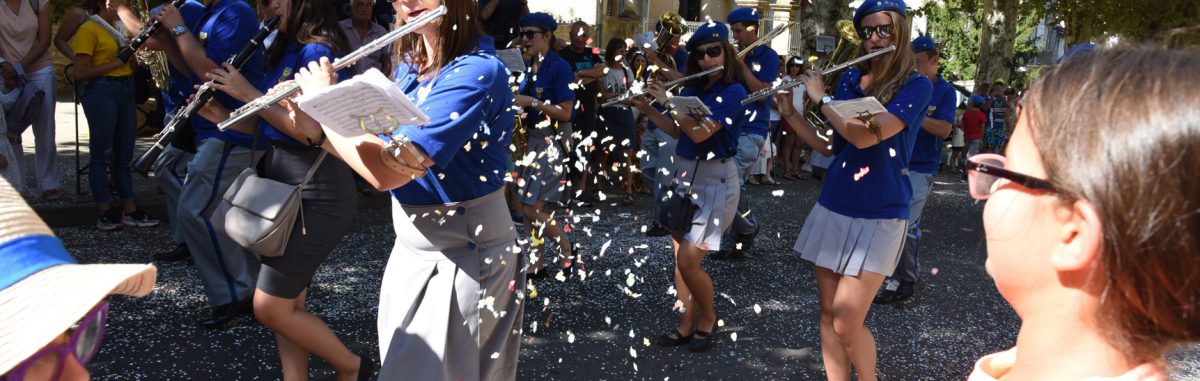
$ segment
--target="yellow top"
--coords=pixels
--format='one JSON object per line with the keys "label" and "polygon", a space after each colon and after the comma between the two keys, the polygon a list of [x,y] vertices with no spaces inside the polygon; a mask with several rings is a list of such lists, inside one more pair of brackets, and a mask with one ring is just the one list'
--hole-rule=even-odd
{"label": "yellow top", "polygon": [[[91,55],[91,65],[98,66],[114,60],[120,49],[115,38],[94,21],[88,20],[80,26],[71,41],[71,47],[77,55]],[[103,76],[119,77],[132,75],[132,68],[126,63],[109,72]]]}

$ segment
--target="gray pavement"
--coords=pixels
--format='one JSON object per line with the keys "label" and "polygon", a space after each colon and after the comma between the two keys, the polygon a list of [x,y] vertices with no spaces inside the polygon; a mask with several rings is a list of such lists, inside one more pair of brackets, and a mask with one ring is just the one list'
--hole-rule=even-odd
{"label": "gray pavement", "polygon": [[[585,210],[575,210],[570,239],[584,246],[585,263],[561,281],[553,277],[535,282],[536,294],[528,293],[521,351],[519,380],[823,380],[818,340],[816,287],[811,267],[790,248],[819,191],[820,184],[811,180],[750,188],[753,205],[766,225],[750,258],[736,262],[704,261],[717,289],[716,311],[724,323],[714,349],[703,354],[645,344],[676,326],[670,293],[672,261],[668,238],[648,238],[639,232],[653,211],[650,198],[641,194],[633,207],[618,206],[616,196]],[[1019,322],[984,271],[985,248],[980,218],[982,206],[967,196],[965,184],[950,175],[939,176],[923,220],[922,275],[915,299],[901,306],[874,307],[867,319],[879,345],[879,373],[888,380],[963,380],[978,357],[1012,347]],[[189,262],[161,264],[156,290],[145,299],[114,297],[104,348],[88,368],[97,380],[239,380],[278,379],[281,371],[270,331],[246,317],[227,330],[203,330],[194,324],[208,312],[199,282]],[[328,323],[350,348],[378,359],[375,317],[381,275],[394,238],[387,209],[362,210],[354,228],[314,277],[307,307]],[[80,226],[55,230],[81,262],[149,262],[153,253],[171,249],[165,227],[105,233]],[[1175,379],[1200,380],[1200,348],[1192,347],[1171,355]],[[314,358],[310,374],[314,380],[333,379],[331,367]]]}

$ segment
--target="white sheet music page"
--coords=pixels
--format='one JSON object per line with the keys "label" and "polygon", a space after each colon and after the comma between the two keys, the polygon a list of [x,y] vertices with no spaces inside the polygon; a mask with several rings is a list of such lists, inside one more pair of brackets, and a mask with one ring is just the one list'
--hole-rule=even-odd
{"label": "white sheet music page", "polygon": [[506,66],[510,72],[526,72],[527,70],[524,61],[524,59],[519,48],[512,48],[497,51],[497,55]]}
{"label": "white sheet music page", "polygon": [[844,119],[864,117],[887,112],[886,108],[874,97],[864,97],[858,99],[830,102],[829,105],[834,112]]}
{"label": "white sheet music page", "polygon": [[421,112],[398,87],[378,70],[373,68],[364,73],[313,94],[305,94],[296,99],[297,106],[314,119],[342,136],[350,137],[368,134],[372,135],[387,134],[402,126],[409,125],[419,125],[429,123],[429,117]]}
{"label": "white sheet music page", "polygon": [[712,113],[708,107],[697,97],[693,96],[676,96],[671,98],[668,102],[673,111],[697,117],[711,115]]}

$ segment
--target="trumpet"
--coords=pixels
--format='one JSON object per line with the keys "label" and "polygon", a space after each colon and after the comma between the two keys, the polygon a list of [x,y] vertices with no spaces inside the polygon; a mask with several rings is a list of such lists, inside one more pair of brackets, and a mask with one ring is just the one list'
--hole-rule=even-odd
{"label": "trumpet", "polygon": [[[802,86],[805,86],[802,80],[797,79],[771,88],[761,90],[751,94],[747,98],[740,103],[746,105],[755,102],[760,101],[778,92]],[[834,66],[821,71],[822,75],[838,71],[880,55],[894,51],[897,48],[893,45],[881,49],[862,56],[858,58]]]}
{"label": "trumpet", "polygon": [[[692,79],[702,77],[718,71],[724,70],[724,66],[717,66],[704,71],[683,77],[676,80],[664,83],[664,87],[669,88],[676,86]],[[645,94],[646,90],[642,89],[643,90],[635,91],[631,90],[602,104],[602,107],[608,107],[622,103],[632,98]]]}
{"label": "trumpet", "polygon": [[[447,8],[443,5],[414,19],[402,26],[370,42],[364,44],[358,49],[334,61],[332,65],[335,71],[348,67],[360,59],[374,52],[390,45],[395,41],[443,15],[447,12]],[[266,94],[249,102],[233,111],[228,119],[218,124],[218,128],[224,131],[278,102],[287,98],[301,90],[300,86],[293,79],[281,83]]]}
{"label": "trumpet", "polygon": [[772,29],[749,45],[738,52],[736,56],[739,60],[743,59],[745,55],[749,54],[754,49],[769,42],[783,33],[794,24],[789,22]]}
{"label": "trumpet", "polygon": [[[197,91],[192,101],[183,108],[179,110],[156,136],[154,144],[136,160],[132,163],[133,171],[145,177],[179,128],[189,128],[184,126],[197,111],[215,95],[215,89],[211,87],[213,80],[203,84]],[[266,22],[252,39],[235,55],[229,58],[226,63],[236,68],[240,68],[254,53],[279,22],[279,17],[274,17]]]}

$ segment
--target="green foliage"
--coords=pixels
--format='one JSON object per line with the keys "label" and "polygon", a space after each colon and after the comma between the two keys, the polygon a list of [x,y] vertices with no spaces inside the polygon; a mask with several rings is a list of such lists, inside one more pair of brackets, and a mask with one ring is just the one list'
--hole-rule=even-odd
{"label": "green foliage", "polygon": [[925,32],[934,39],[940,47],[942,75],[950,81],[975,78],[980,42],[980,29],[981,17],[976,13],[976,0],[947,0],[942,2],[931,1],[921,8],[914,11],[914,13],[927,16],[929,30]]}
{"label": "green foliage", "polygon": [[1135,43],[1158,42],[1170,37],[1173,31],[1195,25],[1200,17],[1200,1],[1188,0],[1025,0],[1022,5],[1023,9],[1038,18],[1048,15],[1053,17],[1052,21],[1065,23],[1068,45],[1085,42],[1102,42],[1107,37],[1118,37],[1127,42]]}

